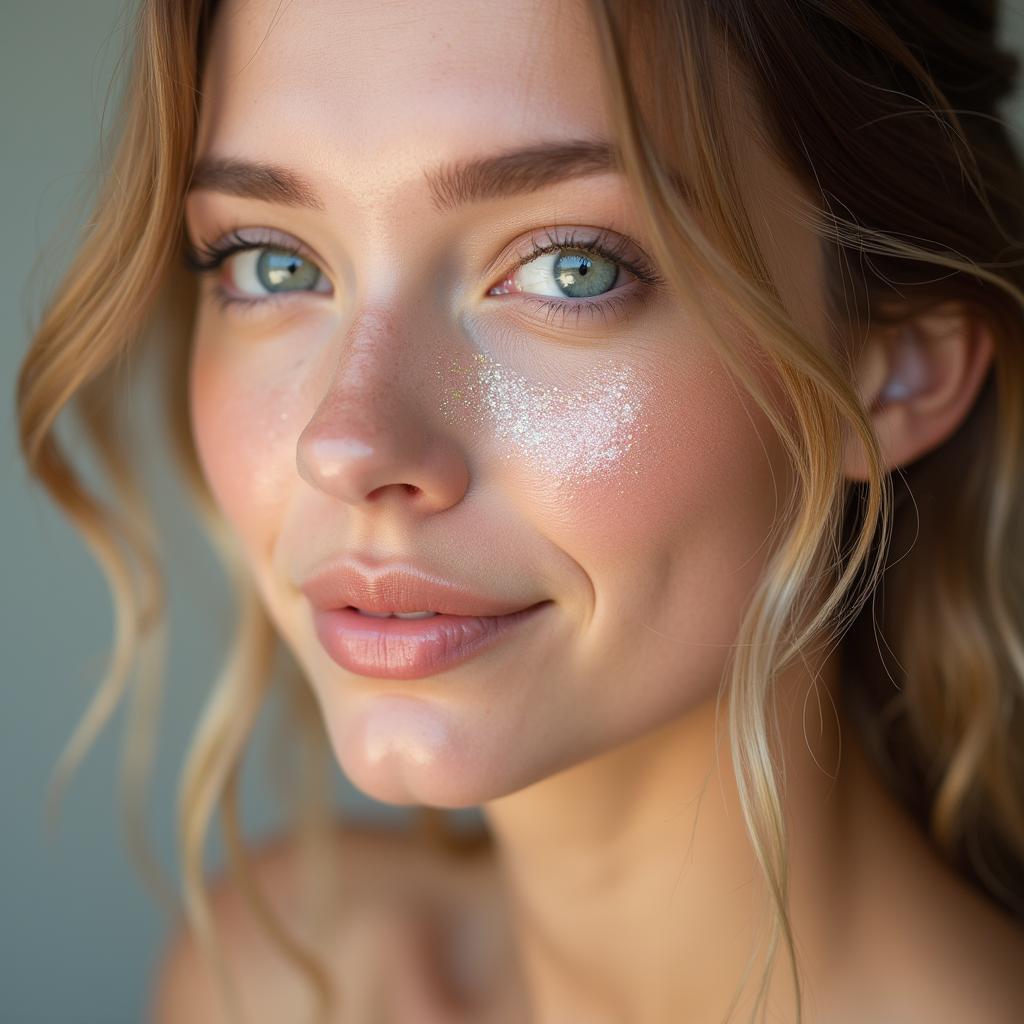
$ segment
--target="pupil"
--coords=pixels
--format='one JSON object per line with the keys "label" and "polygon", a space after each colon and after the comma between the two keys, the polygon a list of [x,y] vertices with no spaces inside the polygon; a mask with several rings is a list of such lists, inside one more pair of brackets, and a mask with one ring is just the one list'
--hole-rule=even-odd
{"label": "pupil", "polygon": [[278,285],[283,283],[295,274],[296,262],[293,257],[287,257],[285,261],[275,266],[271,266],[268,270],[268,275],[273,284]]}
{"label": "pupil", "polygon": [[567,251],[556,260],[554,268],[560,286],[569,298],[593,298],[612,286],[618,278],[618,269],[614,262],[603,258],[595,260],[584,253],[577,251]]}
{"label": "pupil", "polygon": [[[313,264],[294,254],[268,249],[259,257],[257,273],[267,288],[276,289],[287,287],[291,290],[298,290],[305,286],[311,287],[315,285],[320,272]],[[295,289],[290,288],[294,285]]]}

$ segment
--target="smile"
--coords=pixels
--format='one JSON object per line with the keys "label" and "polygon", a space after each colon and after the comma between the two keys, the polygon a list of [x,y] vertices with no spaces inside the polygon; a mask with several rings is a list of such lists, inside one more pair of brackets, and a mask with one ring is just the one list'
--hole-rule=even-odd
{"label": "smile", "polygon": [[521,610],[501,615],[468,616],[430,612],[394,613],[366,613],[352,606],[333,609],[313,609],[313,624],[319,640],[332,660],[352,673],[375,678],[414,679],[437,674],[489,649],[537,617],[543,608],[552,602],[542,601]]}

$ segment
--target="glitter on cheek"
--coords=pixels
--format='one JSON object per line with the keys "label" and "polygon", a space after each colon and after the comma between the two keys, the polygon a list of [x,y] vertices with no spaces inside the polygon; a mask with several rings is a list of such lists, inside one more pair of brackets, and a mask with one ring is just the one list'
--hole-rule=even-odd
{"label": "glitter on cheek", "polygon": [[[610,359],[589,374],[582,388],[569,390],[534,383],[482,353],[476,353],[470,369],[453,359],[448,366],[448,377],[455,382],[445,389],[441,409],[448,422],[488,423],[498,440],[509,446],[500,454],[504,460],[526,457],[557,483],[577,483],[600,476],[622,472],[622,464],[649,427],[640,413],[650,389],[631,368],[620,366]],[[439,368],[438,375],[444,379],[446,373]]]}

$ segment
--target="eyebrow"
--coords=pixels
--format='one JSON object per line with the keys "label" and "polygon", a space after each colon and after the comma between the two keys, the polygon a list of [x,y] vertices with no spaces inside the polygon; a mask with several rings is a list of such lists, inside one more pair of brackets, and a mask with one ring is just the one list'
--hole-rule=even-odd
{"label": "eyebrow", "polygon": [[[603,139],[542,142],[486,156],[440,164],[424,172],[433,207],[439,212],[446,212],[466,204],[533,192],[551,184],[589,175],[623,171],[617,148]],[[207,156],[196,162],[187,191],[208,190],[285,205],[324,210],[325,204],[312,184],[295,171],[281,165],[244,159]]]}

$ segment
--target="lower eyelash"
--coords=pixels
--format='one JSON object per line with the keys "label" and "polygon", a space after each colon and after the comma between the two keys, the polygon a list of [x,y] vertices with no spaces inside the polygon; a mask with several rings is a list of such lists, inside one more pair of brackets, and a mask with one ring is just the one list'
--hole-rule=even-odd
{"label": "lower eyelash", "polygon": [[[518,297],[520,302],[544,313],[544,324],[564,328],[571,317],[573,326],[578,326],[582,315],[592,319],[599,316],[607,326],[610,314],[614,321],[623,321],[628,315],[629,300],[621,296],[583,300],[576,302],[543,298],[524,294]],[[272,305],[286,292],[259,298],[233,296],[217,283],[211,290],[212,297],[220,309],[225,310],[232,307],[240,311],[250,311],[257,307]]]}
{"label": "lower eyelash", "polygon": [[231,294],[219,284],[215,282],[211,289],[212,297],[220,309],[224,310],[232,306],[243,309],[251,309],[255,307],[263,307],[275,304],[281,295],[286,293],[279,293],[261,297],[237,296]]}
{"label": "lower eyelash", "polygon": [[573,317],[572,326],[578,326],[581,316],[585,315],[591,319],[600,316],[606,325],[609,321],[609,314],[617,321],[624,320],[628,315],[630,298],[609,293],[609,296],[575,302],[555,299],[547,299],[524,294],[519,297],[520,302],[530,305],[545,313],[545,325],[550,325],[554,319],[560,316],[557,326],[565,328],[567,319]]}

